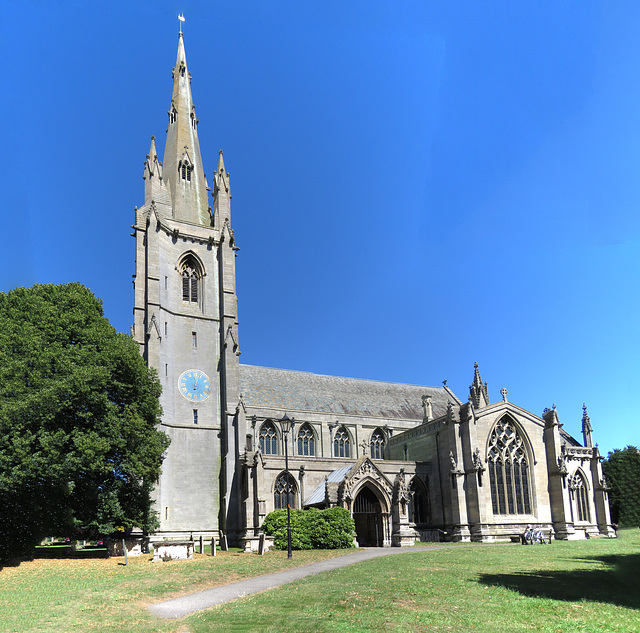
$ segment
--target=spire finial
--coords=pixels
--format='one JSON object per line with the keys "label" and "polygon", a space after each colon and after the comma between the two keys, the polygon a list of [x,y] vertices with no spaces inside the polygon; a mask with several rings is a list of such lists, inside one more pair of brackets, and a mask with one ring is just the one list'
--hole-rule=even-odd
{"label": "spire finial", "polygon": [[582,430],[584,441],[585,447],[593,447],[592,432],[592,428],[588,414],[586,404],[583,404]]}
{"label": "spire finial", "polygon": [[182,13],[178,15],[179,25],[179,35],[181,38],[182,34],[181,27],[182,27],[182,23],[185,22],[185,18],[183,13]]}

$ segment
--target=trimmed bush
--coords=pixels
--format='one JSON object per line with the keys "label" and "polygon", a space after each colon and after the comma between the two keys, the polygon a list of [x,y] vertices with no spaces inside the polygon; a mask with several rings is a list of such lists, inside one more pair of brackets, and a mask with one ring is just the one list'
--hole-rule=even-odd
{"label": "trimmed bush", "polygon": [[[336,507],[323,510],[314,509],[304,510],[291,510],[291,525],[292,549],[339,549],[353,547],[353,541],[355,534],[355,527],[353,519],[348,511],[343,508]],[[288,546],[287,539],[287,511],[282,509],[273,511],[266,516],[262,526],[264,533],[274,537],[274,544],[277,549],[285,550]]]}

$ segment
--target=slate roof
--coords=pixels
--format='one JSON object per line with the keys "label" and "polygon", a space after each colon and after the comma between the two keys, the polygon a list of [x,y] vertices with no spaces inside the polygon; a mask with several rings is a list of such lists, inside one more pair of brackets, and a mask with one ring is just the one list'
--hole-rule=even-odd
{"label": "slate roof", "polygon": [[[302,504],[305,507],[314,505],[325,502],[325,482],[323,481]],[[327,476],[327,482],[341,482],[352,468],[354,465],[352,464],[333,471]]]}
{"label": "slate roof", "polygon": [[449,401],[455,402],[455,398],[442,387],[432,387],[321,375],[305,372],[246,365],[240,365],[240,391],[247,407],[274,409],[284,411],[304,411],[344,415],[367,416],[379,418],[423,421],[422,395],[431,395],[434,418],[444,414]]}

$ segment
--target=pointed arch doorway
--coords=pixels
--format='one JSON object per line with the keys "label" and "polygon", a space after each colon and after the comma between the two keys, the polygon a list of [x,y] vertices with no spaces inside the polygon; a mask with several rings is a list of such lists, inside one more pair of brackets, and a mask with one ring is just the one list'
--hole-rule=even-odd
{"label": "pointed arch doorway", "polygon": [[365,485],[356,496],[353,505],[353,515],[356,532],[356,539],[359,546],[382,547],[384,536],[382,508],[380,501],[372,489]]}

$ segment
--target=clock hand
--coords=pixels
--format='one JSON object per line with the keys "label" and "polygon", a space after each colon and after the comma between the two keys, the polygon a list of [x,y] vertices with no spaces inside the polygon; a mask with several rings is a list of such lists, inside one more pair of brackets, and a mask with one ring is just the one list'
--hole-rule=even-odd
{"label": "clock hand", "polygon": [[198,379],[198,375],[197,374],[194,378],[194,388],[192,389],[196,390],[197,386]]}

